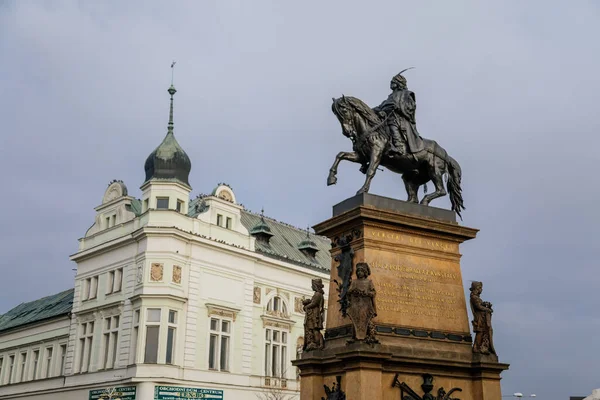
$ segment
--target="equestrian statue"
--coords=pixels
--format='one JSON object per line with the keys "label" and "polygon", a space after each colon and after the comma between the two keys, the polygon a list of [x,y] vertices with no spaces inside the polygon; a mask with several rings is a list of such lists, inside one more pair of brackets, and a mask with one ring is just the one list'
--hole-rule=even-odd
{"label": "equestrian statue", "polygon": [[[339,152],[330,170],[327,185],[334,185],[337,181],[337,169],[340,162],[346,160],[361,164],[360,171],[366,175],[365,183],[356,194],[367,193],[373,178],[380,165],[394,172],[402,174],[409,202],[418,203],[418,187],[424,184],[427,193],[427,182],[432,181],[436,191],[423,197],[420,204],[427,205],[433,200],[449,193],[452,209],[461,218],[461,212],[464,208],[461,190],[461,169],[457,161],[450,157],[444,149],[434,141],[421,137],[417,130],[415,117],[416,105],[415,93],[407,89],[407,83],[403,73],[405,69],[392,78],[390,85],[392,92],[384,102],[372,109],[358,98],[346,96],[333,100],[332,109],[342,127],[342,133],[353,142],[353,152]],[[447,179],[447,192],[443,182],[445,174]]]}

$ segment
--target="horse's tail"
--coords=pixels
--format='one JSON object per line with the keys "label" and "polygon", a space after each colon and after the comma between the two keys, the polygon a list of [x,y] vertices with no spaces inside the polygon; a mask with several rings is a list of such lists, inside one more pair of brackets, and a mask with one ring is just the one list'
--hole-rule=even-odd
{"label": "horse's tail", "polygon": [[462,220],[461,211],[465,209],[463,202],[461,184],[461,178],[462,174],[460,166],[457,161],[452,158],[453,157],[447,156],[448,168],[448,179],[447,184],[449,195],[450,200],[452,205],[452,209]]}

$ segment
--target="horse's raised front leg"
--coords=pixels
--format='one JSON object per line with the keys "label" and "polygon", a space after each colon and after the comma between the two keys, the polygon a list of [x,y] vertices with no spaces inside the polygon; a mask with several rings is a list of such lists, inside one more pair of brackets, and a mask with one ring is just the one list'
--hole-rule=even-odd
{"label": "horse's raised front leg", "polygon": [[339,163],[343,160],[360,163],[360,158],[357,152],[341,152],[338,153],[334,162],[330,170],[327,181],[328,186],[336,184],[337,180],[337,170]]}
{"label": "horse's raised front leg", "polygon": [[384,146],[378,142],[374,143],[371,151],[371,155],[370,159],[369,166],[366,172],[366,177],[364,185],[359,190],[356,194],[366,193],[369,191],[370,185],[373,178],[380,164],[382,158]]}

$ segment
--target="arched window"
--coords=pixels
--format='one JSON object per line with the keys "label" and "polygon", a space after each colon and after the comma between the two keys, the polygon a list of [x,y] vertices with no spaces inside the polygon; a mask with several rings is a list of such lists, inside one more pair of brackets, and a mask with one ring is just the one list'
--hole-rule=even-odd
{"label": "arched window", "polygon": [[267,310],[269,314],[281,316],[288,316],[287,307],[282,298],[278,296],[275,296],[268,302],[267,306]]}

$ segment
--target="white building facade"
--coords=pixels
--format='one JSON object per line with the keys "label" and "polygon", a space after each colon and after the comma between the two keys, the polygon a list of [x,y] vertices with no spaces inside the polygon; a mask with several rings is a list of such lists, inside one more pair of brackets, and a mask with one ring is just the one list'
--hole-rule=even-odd
{"label": "white building facade", "polygon": [[298,398],[299,384],[296,369],[290,364],[304,344],[302,299],[312,297],[311,280],[319,277],[328,288],[330,257],[328,240],[246,210],[239,205],[231,187],[220,183],[211,194],[190,198],[191,189],[188,179],[192,163],[174,138],[172,111],[174,90],[171,86],[171,111],[167,136],[146,161],[141,200],[131,197],[123,182],[111,181],[96,212],[95,222],[80,241],[79,251],[70,257],[77,265],[74,289],[19,306],[0,317],[0,399],[95,399],[99,398],[150,399],[193,398],[251,400],[266,398]]}

